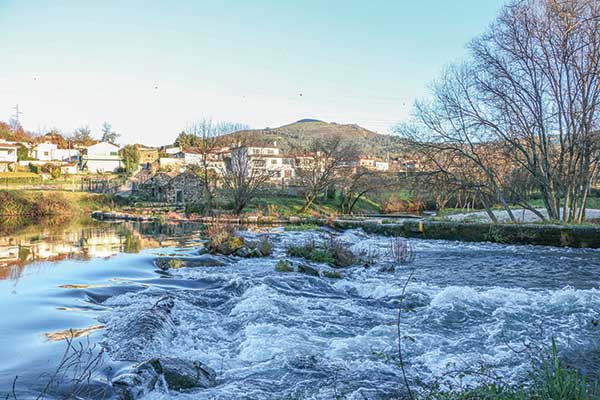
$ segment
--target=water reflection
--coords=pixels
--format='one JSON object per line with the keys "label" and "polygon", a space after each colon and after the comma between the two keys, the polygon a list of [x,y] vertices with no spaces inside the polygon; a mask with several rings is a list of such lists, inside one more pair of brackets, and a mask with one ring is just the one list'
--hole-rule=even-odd
{"label": "water reflection", "polygon": [[29,226],[0,237],[0,280],[10,279],[17,282],[28,264],[44,261],[59,261],[67,259],[77,259],[86,260],[94,258],[107,258],[120,253],[137,253],[146,248],[154,248],[174,246],[183,247],[193,245],[198,239],[197,233],[202,229],[201,225],[195,223],[181,224],[171,224],[131,222],[111,223],[95,223],[91,221],[64,226],[46,225]]}

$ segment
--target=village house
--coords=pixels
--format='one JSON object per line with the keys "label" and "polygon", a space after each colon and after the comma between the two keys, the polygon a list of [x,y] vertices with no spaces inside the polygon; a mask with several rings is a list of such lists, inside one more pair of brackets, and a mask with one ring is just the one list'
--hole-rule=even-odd
{"label": "village house", "polygon": [[136,145],[139,155],[139,164],[142,166],[148,167],[159,160],[159,150],[156,148],[148,147],[141,145]]}
{"label": "village house", "polygon": [[281,154],[280,149],[275,145],[250,145],[248,146],[242,146],[232,147],[231,152],[232,162],[235,163],[237,158],[247,158],[251,168],[254,173],[261,173],[268,174],[272,183],[278,183],[293,178],[294,172],[295,160],[293,156]]}
{"label": "village house", "polygon": [[77,163],[73,162],[70,163],[66,162],[60,165],[61,174],[66,175],[74,175],[78,173],[79,172],[79,168]]}
{"label": "village house", "polygon": [[369,157],[360,157],[357,164],[361,167],[374,171],[385,172],[389,171],[390,167],[390,163],[388,161],[381,159]]}
{"label": "village house", "polygon": [[114,172],[118,169],[122,167],[122,160],[119,154],[119,147],[108,142],[101,142],[86,148],[81,158],[81,165],[82,169],[92,173]]}
{"label": "village house", "polygon": [[15,171],[18,159],[17,153],[18,147],[17,145],[5,143],[0,142],[0,172]]}
{"label": "village house", "polygon": [[141,199],[156,202],[167,202],[166,188],[170,180],[173,178],[174,174],[171,174],[163,172],[159,172],[140,183],[137,188],[136,193]]}
{"label": "village house", "polygon": [[203,192],[203,185],[201,179],[194,173],[187,171],[178,174],[161,172],[156,174],[139,185],[138,190],[138,196],[147,201],[175,204],[184,204],[197,202],[202,198]]}
{"label": "village house", "polygon": [[54,143],[43,142],[45,143],[40,143],[33,146],[30,151],[30,157],[35,160],[49,162],[55,161],[62,162],[79,162],[79,150],[75,149],[59,149],[57,145]]}

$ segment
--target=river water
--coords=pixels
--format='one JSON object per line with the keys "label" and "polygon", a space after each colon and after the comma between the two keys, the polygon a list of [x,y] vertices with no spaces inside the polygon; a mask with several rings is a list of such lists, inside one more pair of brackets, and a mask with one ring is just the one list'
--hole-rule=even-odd
{"label": "river water", "polygon": [[[11,393],[13,384],[18,398],[35,397],[47,382],[65,350],[64,338],[75,332],[75,342],[93,349],[110,348],[91,380],[101,386],[117,374],[131,349],[122,340],[137,333],[130,331],[132,318],[148,310],[167,293],[174,298],[173,324],[139,349],[144,357],[171,357],[202,361],[217,372],[217,387],[180,393],[156,389],[145,398],[236,399],[392,399],[404,392],[397,354],[397,316],[400,294],[411,269],[415,277],[407,286],[401,323],[406,371],[412,385],[429,384],[443,377],[458,379],[448,372],[484,368],[510,382],[517,382],[527,374],[531,364],[524,346],[548,345],[554,336],[563,357],[592,377],[600,368],[600,329],[591,322],[600,318],[600,251],[594,250],[413,240],[414,262],[391,269],[390,239],[354,231],[286,231],[281,228],[249,230],[241,234],[251,238],[267,234],[276,246],[271,258],[233,259],[227,266],[188,268],[160,272],[154,264],[156,257],[194,255],[202,237],[199,227],[190,224],[173,226],[120,224],[106,224],[89,227],[18,234],[0,240],[0,309],[3,319],[0,329],[0,396]],[[372,267],[357,266],[342,270],[343,278],[335,279],[274,271],[277,260],[284,259],[286,246],[311,240],[325,241],[333,234],[357,252],[366,249],[378,255]],[[476,384],[482,376],[465,374],[463,385]],[[47,391],[61,396],[59,384]]]}

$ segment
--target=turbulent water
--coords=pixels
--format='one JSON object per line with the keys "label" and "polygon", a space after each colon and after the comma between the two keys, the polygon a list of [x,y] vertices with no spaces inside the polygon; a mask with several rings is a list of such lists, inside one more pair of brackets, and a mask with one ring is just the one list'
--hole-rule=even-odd
{"label": "turbulent water", "polygon": [[[554,336],[564,357],[586,371],[598,370],[599,330],[591,321],[600,318],[600,251],[414,240],[415,261],[383,273],[382,268],[392,264],[389,239],[350,230],[337,235],[357,252],[364,249],[377,254],[377,264],[368,268],[357,266],[342,270],[343,279],[320,278],[297,273],[275,272],[276,262],[285,257],[286,245],[311,240],[328,240],[330,231],[291,232],[275,229],[269,232],[276,249],[269,258],[236,260],[226,267],[182,268],[165,273],[157,272],[153,262],[157,254],[195,254],[195,247],[149,249],[138,255],[123,255],[94,263],[94,283],[108,286],[69,289],[72,306],[87,307],[87,325],[103,325],[91,337],[108,349],[108,366],[116,359],[142,359],[156,356],[199,360],[217,371],[217,387],[180,393],[157,390],[146,398],[280,399],[391,399],[404,391],[397,355],[397,316],[401,290],[412,268],[415,276],[407,286],[401,323],[406,371],[410,381],[430,383],[452,370],[471,369],[484,365],[505,380],[516,382],[526,374],[531,364],[523,345],[548,345]],[[132,318],[151,307],[167,293],[175,300],[168,323],[140,346],[132,346],[128,338],[138,334]],[[2,384],[15,371],[2,368]],[[104,378],[109,380],[116,369],[104,368]],[[466,376],[465,383],[477,383],[477,376]],[[245,232],[245,236],[264,234]]]}

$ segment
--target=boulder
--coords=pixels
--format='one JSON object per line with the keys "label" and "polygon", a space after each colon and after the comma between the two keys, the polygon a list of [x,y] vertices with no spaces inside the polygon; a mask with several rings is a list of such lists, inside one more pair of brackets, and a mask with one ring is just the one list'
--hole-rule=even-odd
{"label": "boulder", "polygon": [[191,258],[183,258],[163,257],[155,259],[155,263],[158,268],[162,270],[175,269],[187,267],[189,268],[202,267],[213,267],[224,266],[228,264],[227,260],[222,257],[220,257],[208,254],[203,254],[199,256]]}
{"label": "boulder", "polygon": [[310,266],[305,264],[299,264],[297,268],[298,272],[313,276],[319,277],[320,273],[319,269]]}
{"label": "boulder", "polygon": [[166,388],[179,391],[188,389],[212,387],[216,385],[216,374],[213,369],[198,361],[192,361],[175,358],[153,358],[129,369],[112,380],[112,384],[118,394],[120,399],[127,400],[134,400],[142,397],[148,392],[166,385]]}
{"label": "boulder", "polygon": [[192,259],[186,260],[184,262],[184,267],[201,267],[220,266],[224,266],[228,264],[227,260],[223,257],[220,257],[208,254],[204,254],[199,256]]}

